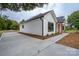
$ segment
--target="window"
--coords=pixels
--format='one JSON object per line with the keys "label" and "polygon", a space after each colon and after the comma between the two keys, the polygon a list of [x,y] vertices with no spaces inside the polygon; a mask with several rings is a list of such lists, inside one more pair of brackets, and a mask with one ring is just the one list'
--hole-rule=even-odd
{"label": "window", "polygon": [[24,25],[22,25],[22,28],[24,28]]}
{"label": "window", "polygon": [[48,32],[54,31],[54,24],[50,22],[48,22]]}

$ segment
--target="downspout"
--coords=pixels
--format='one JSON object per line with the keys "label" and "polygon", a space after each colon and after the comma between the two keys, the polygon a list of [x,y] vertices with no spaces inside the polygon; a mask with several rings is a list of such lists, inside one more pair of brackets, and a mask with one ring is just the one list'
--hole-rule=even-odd
{"label": "downspout", "polygon": [[42,38],[44,34],[44,28],[43,23],[44,25],[44,20],[41,18],[43,17],[40,18],[42,22]]}

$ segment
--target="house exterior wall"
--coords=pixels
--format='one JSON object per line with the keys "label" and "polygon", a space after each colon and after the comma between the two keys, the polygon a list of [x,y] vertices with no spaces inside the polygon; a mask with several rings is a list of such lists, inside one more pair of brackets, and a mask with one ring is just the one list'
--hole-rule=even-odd
{"label": "house exterior wall", "polygon": [[[56,24],[55,20],[52,16],[51,13],[49,13],[45,15],[43,19],[44,21],[44,25],[43,28],[44,26],[43,32],[44,30],[44,36],[49,35],[53,33],[56,33]],[[50,32],[48,32],[48,22],[52,22],[54,25],[54,31]]]}
{"label": "house exterior wall", "polygon": [[61,30],[62,23],[57,23],[57,32],[59,33],[63,32]]}
{"label": "house exterior wall", "polygon": [[[37,20],[33,20],[31,21],[20,25],[20,32],[29,33],[31,34],[42,35],[42,21],[39,19],[35,19]],[[22,25],[24,25],[24,28],[22,28]]]}
{"label": "house exterior wall", "polygon": [[[57,32],[60,33],[64,32],[65,26],[63,23],[57,23]],[[64,30],[63,28],[64,25]]]}
{"label": "house exterior wall", "polygon": [[[49,35],[53,33],[56,33],[57,31],[56,18],[55,20],[56,17],[54,13],[52,12],[47,13],[43,18],[42,16],[43,22],[43,36]],[[25,23],[24,24],[24,28],[22,28],[22,26],[23,24],[20,25],[20,32],[28,33],[37,35],[41,35],[42,37],[42,21],[39,19],[41,18],[34,20],[33,20],[29,22]],[[50,22],[54,24],[54,30],[50,32],[48,32],[48,22]],[[51,13],[52,13],[52,14],[51,15]]]}

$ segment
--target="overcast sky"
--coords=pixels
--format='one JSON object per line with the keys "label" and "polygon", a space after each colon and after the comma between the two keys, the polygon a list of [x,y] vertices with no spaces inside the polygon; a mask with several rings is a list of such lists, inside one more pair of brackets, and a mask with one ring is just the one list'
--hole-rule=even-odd
{"label": "overcast sky", "polygon": [[57,17],[59,16],[63,16],[67,17],[69,15],[74,11],[79,10],[79,4],[75,3],[58,3],[60,4],[56,3],[58,4],[52,3],[47,4],[49,5],[44,5],[44,7],[40,8],[35,8],[34,10],[28,11],[15,12],[9,11],[11,10],[5,11],[3,11],[2,14],[5,15],[9,16],[9,18],[14,20],[21,21],[23,19],[27,20],[28,19],[31,17],[36,15],[37,14],[45,12],[50,10],[54,10],[55,13]]}

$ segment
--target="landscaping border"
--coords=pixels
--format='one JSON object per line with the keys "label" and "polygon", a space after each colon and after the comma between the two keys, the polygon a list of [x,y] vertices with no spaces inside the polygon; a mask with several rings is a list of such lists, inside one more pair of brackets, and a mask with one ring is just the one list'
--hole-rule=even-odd
{"label": "landscaping border", "polygon": [[51,37],[53,37],[57,35],[60,35],[58,34],[53,34],[44,36],[32,34],[20,32],[19,33],[30,36],[35,38],[42,39],[42,40],[47,39]]}

